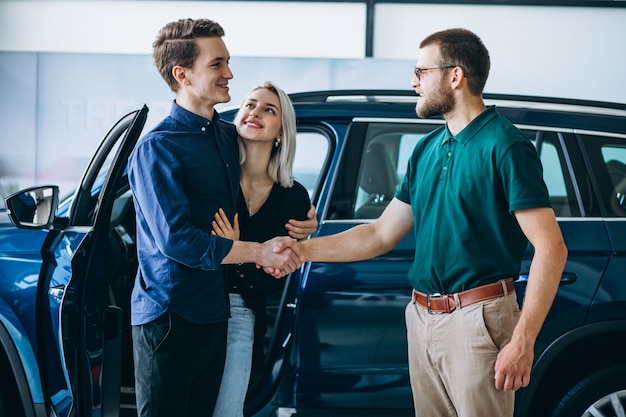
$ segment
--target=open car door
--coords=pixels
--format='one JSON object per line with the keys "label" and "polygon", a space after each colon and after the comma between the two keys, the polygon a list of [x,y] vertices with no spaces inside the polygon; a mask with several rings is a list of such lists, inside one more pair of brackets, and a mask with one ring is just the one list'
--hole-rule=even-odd
{"label": "open car door", "polygon": [[57,217],[42,250],[43,263],[38,292],[38,356],[46,402],[54,410],[48,410],[48,414],[63,417],[117,416],[119,412],[121,359],[122,310],[110,304],[112,273],[110,236],[112,218],[115,214],[114,203],[121,194],[129,195],[126,168],[128,157],[140,136],[147,118],[148,109],[145,105],[140,109],[127,114],[107,134],[90,163],[72,200],[66,217]]}

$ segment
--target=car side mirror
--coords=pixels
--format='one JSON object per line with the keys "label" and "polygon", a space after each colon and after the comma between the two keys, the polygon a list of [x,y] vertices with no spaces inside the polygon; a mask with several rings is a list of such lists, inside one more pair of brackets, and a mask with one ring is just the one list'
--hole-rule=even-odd
{"label": "car side mirror", "polygon": [[20,228],[33,229],[42,229],[50,227],[54,220],[56,210],[58,206],[58,196],[59,190],[57,186],[41,186],[24,189],[5,198],[9,216],[14,225]]}

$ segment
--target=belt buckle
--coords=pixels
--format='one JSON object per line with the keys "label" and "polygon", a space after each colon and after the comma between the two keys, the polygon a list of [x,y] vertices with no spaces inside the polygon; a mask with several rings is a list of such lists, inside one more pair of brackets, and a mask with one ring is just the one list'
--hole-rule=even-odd
{"label": "belt buckle", "polygon": [[427,312],[432,315],[440,314],[444,314],[446,312],[441,311],[437,312],[432,311],[431,306],[431,298],[438,298],[442,297],[442,293],[436,293],[432,294],[427,294],[426,296]]}

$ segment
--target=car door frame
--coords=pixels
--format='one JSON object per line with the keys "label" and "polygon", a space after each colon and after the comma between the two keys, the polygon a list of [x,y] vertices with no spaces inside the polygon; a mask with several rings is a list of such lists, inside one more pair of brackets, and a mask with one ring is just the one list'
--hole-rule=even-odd
{"label": "car door frame", "polygon": [[[117,415],[120,400],[119,381],[119,367],[121,351],[121,312],[106,303],[107,282],[102,277],[107,249],[110,217],[117,190],[126,168],[127,160],[141,133],[147,119],[148,107],[144,104],[141,109],[130,112],[117,122],[105,137],[88,166],[74,195],[68,218],[57,219],[42,249],[43,264],[40,279],[39,297],[38,308],[41,312],[38,319],[38,352],[45,351],[46,334],[50,335],[50,320],[46,323],[45,318],[55,318],[45,314],[50,307],[49,296],[55,294],[60,301],[59,328],[59,338],[61,342],[60,363],[66,374],[72,399],[70,415],[82,417]],[[61,243],[63,236],[75,232],[80,238],[80,242],[71,255],[71,274],[65,287],[48,288],[51,275],[57,266],[54,249]],[[116,152],[100,187],[98,176],[112,150]],[[46,388],[42,377],[48,410],[52,405],[51,393]],[[45,359],[39,364],[41,373],[47,372],[48,364]]]}
{"label": "car door frame", "polygon": [[[307,282],[302,284],[297,295],[298,303],[298,315],[296,333],[296,345],[294,401],[297,407],[309,407],[320,402],[329,407],[343,407],[347,405],[358,408],[378,407],[403,408],[411,405],[405,400],[411,396],[408,380],[408,367],[364,367],[357,364],[352,367],[331,367],[319,357],[325,349],[333,347],[329,339],[320,339],[319,327],[320,308],[330,310],[329,304],[358,307],[368,303],[372,306],[400,311],[398,320],[393,322],[393,326],[404,328],[403,311],[410,298],[410,285],[405,275],[412,261],[415,242],[411,232],[390,252],[374,259],[357,262],[331,264],[320,262],[308,264],[305,275]],[[440,120],[378,117],[354,117],[344,131],[339,132],[338,150],[321,192],[319,206],[322,217],[317,236],[335,234],[375,219],[342,218],[344,210],[335,205],[335,191],[338,187],[342,192],[356,194],[359,172],[350,172],[348,176],[344,171],[346,163],[360,169],[362,155],[365,144],[365,132],[376,124],[428,126],[428,132],[436,129],[444,123]],[[375,285],[384,272],[386,285],[384,293]],[[341,314],[327,314],[337,320],[354,323],[354,319],[343,319]],[[383,266],[393,265],[394,270],[380,271]],[[345,330],[334,330],[343,337],[350,333]],[[360,280],[360,286],[352,288],[351,283]],[[356,359],[360,352],[352,352]],[[401,349],[403,356],[407,349]],[[406,332],[401,331],[402,338]]]}

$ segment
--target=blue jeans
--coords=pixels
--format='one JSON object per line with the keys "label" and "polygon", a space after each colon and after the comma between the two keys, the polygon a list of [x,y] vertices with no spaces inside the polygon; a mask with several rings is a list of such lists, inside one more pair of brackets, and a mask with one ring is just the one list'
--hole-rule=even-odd
{"label": "blue jeans", "polygon": [[241,294],[230,293],[231,318],[228,323],[227,350],[225,368],[213,417],[242,417],[244,404],[250,378],[251,371],[255,316],[253,311],[245,306]]}
{"label": "blue jeans", "polygon": [[137,417],[190,417],[211,416],[218,393],[223,371],[226,349],[227,321],[199,325],[188,321],[175,314],[167,313],[149,323],[132,327],[137,409]]}

